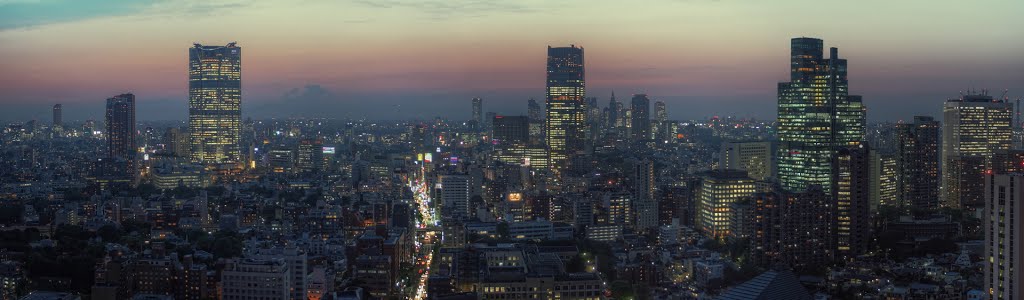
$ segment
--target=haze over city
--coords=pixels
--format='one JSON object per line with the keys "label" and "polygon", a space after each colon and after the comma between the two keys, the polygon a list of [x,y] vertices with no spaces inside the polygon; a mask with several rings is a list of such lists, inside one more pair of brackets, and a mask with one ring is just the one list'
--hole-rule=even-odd
{"label": "haze over city", "polygon": [[642,92],[667,103],[673,119],[701,119],[715,114],[775,119],[776,82],[786,81],[788,39],[797,36],[821,37],[850,61],[850,91],[864,96],[870,122],[902,120],[916,113],[938,114],[943,101],[969,89],[987,89],[997,96],[1007,89],[1014,100],[1024,92],[1024,29],[1011,23],[1024,8],[1021,1],[868,1],[846,2],[794,1],[533,1],[259,1],[0,1],[0,86],[1,120],[45,119],[49,103],[63,102],[68,120],[101,119],[102,105],[95,105],[113,93],[136,93],[140,120],[184,120],[187,116],[187,50],[193,43],[220,44],[235,42],[246,48],[242,112],[245,117],[315,117],[387,119],[457,117],[470,113],[463,103],[474,96],[487,99],[490,110],[508,114],[524,113],[527,98],[543,99],[545,47],[576,44],[587,49],[588,95],[605,101],[612,91],[625,95]]}

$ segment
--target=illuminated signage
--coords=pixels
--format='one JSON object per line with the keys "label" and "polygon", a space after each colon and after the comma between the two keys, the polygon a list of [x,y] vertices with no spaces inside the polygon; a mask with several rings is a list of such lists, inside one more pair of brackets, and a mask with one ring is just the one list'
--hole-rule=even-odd
{"label": "illuminated signage", "polygon": [[424,161],[428,163],[431,162],[432,162],[432,154],[430,153],[425,153],[424,157]]}
{"label": "illuminated signage", "polygon": [[324,154],[335,154],[336,152],[336,148],[334,147],[322,147],[322,150]]}
{"label": "illuminated signage", "polygon": [[517,202],[522,200],[522,194],[520,193],[509,193],[508,196],[508,200],[512,202]]}

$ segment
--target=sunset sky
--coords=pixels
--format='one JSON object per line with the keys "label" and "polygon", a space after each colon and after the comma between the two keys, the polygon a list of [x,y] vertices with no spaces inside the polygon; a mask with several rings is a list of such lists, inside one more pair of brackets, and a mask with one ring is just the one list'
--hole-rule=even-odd
{"label": "sunset sky", "polygon": [[624,99],[640,91],[667,102],[671,119],[696,119],[716,114],[774,119],[777,82],[788,79],[788,40],[800,36],[819,37],[849,60],[851,94],[863,94],[870,121],[909,119],[914,115],[939,115],[942,101],[970,88],[989,89],[998,97],[1007,88],[1012,99],[1024,96],[1024,27],[1020,23],[1024,1],[887,0],[835,1],[692,0],[580,1],[391,0],[311,1],[154,1],[0,0],[0,111],[0,121],[49,120],[49,107],[64,102],[65,120],[102,119],[103,99],[126,91],[137,94],[139,120],[186,119],[187,93],[187,49],[195,42],[214,45],[236,41],[243,50],[243,115],[257,118],[303,116],[383,119],[448,117],[468,120],[472,96],[484,97],[485,110],[508,114],[525,114],[527,98],[543,99],[546,47],[574,44],[585,48],[588,92],[606,106],[611,90]]}

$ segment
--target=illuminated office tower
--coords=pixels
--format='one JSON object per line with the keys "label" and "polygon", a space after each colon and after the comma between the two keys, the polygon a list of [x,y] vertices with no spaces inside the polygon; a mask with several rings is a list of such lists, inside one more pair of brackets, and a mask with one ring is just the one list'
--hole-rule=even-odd
{"label": "illuminated office tower", "polygon": [[965,95],[958,99],[946,100],[944,108],[942,163],[942,177],[943,200],[946,206],[962,208],[979,207],[983,202],[984,174],[993,169],[992,158],[995,151],[1010,149],[1012,132],[1011,128],[1013,105],[1001,99],[996,99],[983,93],[981,94]]}
{"label": "illuminated office tower", "polygon": [[985,207],[983,220],[985,236],[985,248],[982,257],[985,262],[984,275],[984,289],[988,294],[988,299],[996,300],[1009,299],[1021,299],[1024,282],[1024,274],[1021,270],[1020,265],[1024,260],[1024,237],[1020,233],[1024,226],[1024,205],[1024,188],[1024,174],[989,174],[984,176],[985,186],[984,191]]}
{"label": "illuminated office tower", "polygon": [[939,207],[939,166],[939,155],[940,123],[931,117],[923,116],[915,116],[913,122],[897,124],[897,153],[896,157],[897,169],[897,202],[899,206],[929,209]]}
{"label": "illuminated office tower", "polygon": [[546,140],[549,152],[549,165],[559,173],[567,168],[569,156],[583,149],[585,136],[586,119],[584,49],[573,45],[569,47],[548,47],[546,91]]}
{"label": "illuminated office tower", "polygon": [[483,119],[482,98],[476,97],[472,99],[472,120],[476,122],[478,125],[482,125],[484,121]]}
{"label": "illuminated office tower", "polygon": [[877,184],[877,178],[872,178],[873,158],[877,158],[866,144],[859,145],[838,150],[835,159],[834,197],[836,208],[835,232],[837,236],[837,254],[846,259],[850,259],[867,252],[871,238],[871,198],[872,186]]}
{"label": "illuminated office tower", "polygon": [[63,125],[62,120],[62,104],[55,104],[52,109],[53,120],[53,127],[56,128],[60,127]]}
{"label": "illuminated office tower", "polygon": [[635,94],[632,99],[631,104],[632,122],[631,120],[632,136],[634,142],[641,142],[651,139],[650,101],[646,94]]}
{"label": "illuminated office tower", "polygon": [[823,40],[812,38],[794,38],[791,42],[791,81],[778,83],[778,132],[779,146],[777,151],[778,175],[783,189],[793,192],[800,192],[812,185],[818,185],[825,189],[826,194],[830,194],[832,171],[832,157],[837,149],[856,145],[864,138],[865,109],[859,96],[848,95],[847,60],[838,58],[838,48],[830,48],[830,58],[823,58]]}
{"label": "illuminated office tower", "polygon": [[765,181],[772,176],[772,155],[770,142],[723,142],[720,149],[720,161],[719,165],[720,169],[727,169],[747,171],[749,176],[753,179],[761,181]]}
{"label": "illuminated office tower", "polygon": [[733,203],[741,198],[750,196],[755,193],[755,181],[747,176],[747,172],[735,170],[716,170],[705,173],[702,179],[697,197],[698,225],[708,236],[723,237],[730,235]]}
{"label": "illuminated office tower", "polygon": [[189,51],[190,66],[189,75],[189,130],[192,161],[204,163],[227,163],[236,162],[241,159],[240,147],[241,119],[241,70],[240,65],[241,49],[234,43],[230,43],[225,46],[207,46],[196,44]]}
{"label": "illuminated office tower", "polygon": [[119,168],[125,168],[120,170],[123,175],[134,176],[136,150],[135,123],[135,96],[129,93],[115,96],[106,100],[106,111],[105,116],[106,124],[107,146],[107,157],[117,160]]}
{"label": "illuminated office tower", "polygon": [[440,175],[442,213],[444,217],[456,220],[463,220],[471,216],[470,206],[471,190],[471,178],[467,175]]}

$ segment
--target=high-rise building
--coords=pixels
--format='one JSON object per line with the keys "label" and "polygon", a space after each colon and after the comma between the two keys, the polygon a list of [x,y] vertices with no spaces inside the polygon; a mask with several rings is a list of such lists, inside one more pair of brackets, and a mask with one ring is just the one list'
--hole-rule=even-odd
{"label": "high-rise building", "polygon": [[528,102],[528,112],[529,124],[530,144],[537,145],[543,144],[544,138],[544,110],[535,99],[531,98]]}
{"label": "high-rise building", "polygon": [[227,163],[236,162],[241,159],[240,143],[241,125],[241,49],[234,43],[230,43],[225,46],[207,46],[196,44],[189,51],[190,68],[189,75],[189,132],[191,147],[191,157],[193,161],[204,163]]}
{"label": "high-rise building", "polygon": [[106,124],[107,146],[107,157],[115,160],[119,167],[123,167],[122,174],[133,177],[135,172],[136,142],[136,133],[135,96],[129,93],[115,96],[106,100],[106,112],[105,116]]}
{"label": "high-rise building", "polygon": [[896,161],[897,165],[897,202],[900,206],[926,209],[937,208],[939,204],[939,152],[940,124],[931,117],[923,116],[915,116],[913,123],[902,123],[897,125]]}
{"label": "high-rise building", "polygon": [[649,160],[638,161],[634,166],[633,187],[633,204],[635,215],[635,227],[639,230],[646,230],[654,228],[659,225],[658,218],[658,202],[655,196],[655,183],[653,162]]}
{"label": "high-rise building", "polygon": [[635,142],[641,142],[651,139],[650,100],[646,94],[637,94],[633,96],[631,103],[631,111],[632,115],[631,128],[632,137]]}
{"label": "high-rise building", "polygon": [[315,172],[320,171],[324,161],[323,154],[323,141],[320,139],[302,139],[299,144],[297,150],[296,169],[300,172]]}
{"label": "high-rise building", "polygon": [[865,143],[858,146],[841,149],[837,152],[834,165],[835,169],[833,196],[836,206],[835,219],[835,231],[837,238],[837,250],[836,254],[846,259],[850,259],[867,252],[871,238],[871,193],[874,180],[871,176],[873,151]]}
{"label": "high-rise building", "polygon": [[708,235],[718,237],[724,237],[730,234],[732,211],[732,204],[741,198],[750,196],[755,193],[755,181],[749,177],[745,171],[731,170],[717,170],[704,173],[698,195],[697,207],[698,215],[697,225]]}
{"label": "high-rise building", "polygon": [[754,223],[751,237],[753,260],[761,266],[768,267],[783,264],[799,269],[815,269],[828,264],[832,261],[835,250],[833,228],[833,207],[831,197],[817,186],[811,186],[803,192],[793,193],[776,188],[771,192],[754,194],[751,201],[754,206]]}
{"label": "high-rise building", "polygon": [[881,150],[871,147],[871,153],[872,157],[871,160],[872,166],[871,171],[872,185],[871,198],[870,202],[873,211],[877,209],[880,205],[894,206],[898,205],[897,199],[898,183],[898,176],[897,159],[895,154],[883,154]]}
{"label": "high-rise building", "polygon": [[170,154],[181,157],[188,157],[189,150],[190,146],[188,136],[188,132],[176,127],[172,127],[167,130],[165,134],[165,141],[164,141],[166,149]]}
{"label": "high-rise building", "polygon": [[985,262],[984,277],[984,289],[988,294],[988,299],[1021,299],[1024,285],[1024,274],[1021,270],[1020,265],[1024,260],[1024,237],[1020,234],[1024,226],[1024,188],[1024,174],[986,174],[985,179],[984,197],[985,201],[984,217],[985,247],[983,258]]}
{"label": "high-rise building", "polygon": [[662,123],[666,121],[667,121],[667,116],[668,116],[665,103],[659,100],[655,102],[654,107],[655,115],[655,119],[658,123]]}
{"label": "high-rise building", "polygon": [[446,215],[456,220],[462,220],[471,216],[470,210],[471,184],[471,178],[467,175],[442,175],[440,178],[442,211],[447,213]]}
{"label": "high-rise building", "polygon": [[476,122],[478,125],[482,125],[484,121],[483,117],[484,117],[483,113],[482,104],[482,98],[474,97],[472,100],[472,120]]}
{"label": "high-rise building", "polygon": [[723,142],[720,149],[720,159],[719,168],[723,169],[742,170],[747,172],[750,177],[756,180],[764,181],[772,176],[772,154],[770,142]]}
{"label": "high-rise building", "polygon": [[559,173],[567,168],[569,156],[583,149],[584,145],[586,126],[585,80],[584,49],[573,45],[569,47],[548,47],[546,91],[546,140],[549,152],[549,165]]}
{"label": "high-rise building", "polygon": [[944,118],[942,144],[942,180],[943,200],[948,207],[972,208],[979,207],[983,202],[984,174],[993,169],[992,158],[995,151],[1009,149],[1011,144],[1012,128],[1013,104],[1001,99],[996,99],[984,93],[965,95],[958,99],[946,100],[944,107]]}
{"label": "high-rise building", "polygon": [[784,189],[794,192],[801,191],[812,185],[817,185],[828,191],[832,186],[832,157],[837,149],[858,144],[864,138],[865,110],[860,97],[848,95],[847,60],[838,58],[838,48],[830,48],[830,58],[823,58],[823,42],[819,39],[802,37],[791,39],[791,81],[778,84],[778,134],[779,145],[777,155],[778,177]]}
{"label": "high-rise building", "polygon": [[492,139],[502,145],[515,144],[524,145],[529,142],[529,120],[527,116],[506,116],[496,115],[493,120],[493,130]]}
{"label": "high-rise building", "polygon": [[55,104],[52,109],[52,113],[53,117],[52,116],[53,127],[55,128],[63,126],[62,117],[62,104]]}
{"label": "high-rise building", "polygon": [[619,104],[616,100],[614,92],[612,92],[609,103],[609,105],[605,108],[606,112],[606,127],[610,130],[617,128],[617,122],[619,118],[618,114],[618,110]]}

